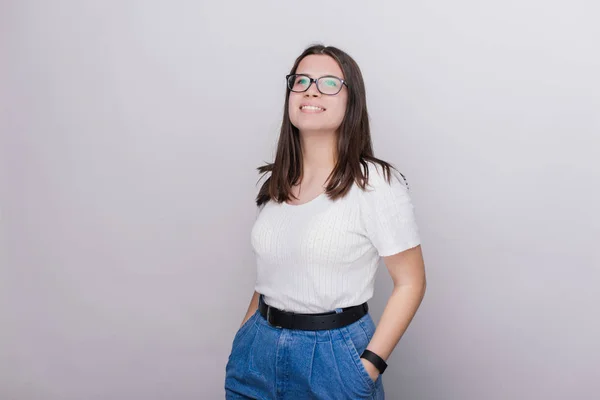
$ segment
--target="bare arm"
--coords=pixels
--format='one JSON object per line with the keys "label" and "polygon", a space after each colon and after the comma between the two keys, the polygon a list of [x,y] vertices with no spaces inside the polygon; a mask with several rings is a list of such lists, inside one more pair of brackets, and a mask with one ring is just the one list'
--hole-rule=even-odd
{"label": "bare arm", "polygon": [[[383,258],[394,284],[394,288],[385,308],[373,337],[367,348],[386,360],[390,355],[411,322],[423,298],[426,287],[426,281],[423,257],[420,245],[390,256]],[[361,359],[372,378],[376,379],[379,372],[369,361]]]}
{"label": "bare arm", "polygon": [[259,293],[255,291],[254,292],[254,293],[249,304],[246,314],[240,326],[240,327],[255,313],[258,308]]}

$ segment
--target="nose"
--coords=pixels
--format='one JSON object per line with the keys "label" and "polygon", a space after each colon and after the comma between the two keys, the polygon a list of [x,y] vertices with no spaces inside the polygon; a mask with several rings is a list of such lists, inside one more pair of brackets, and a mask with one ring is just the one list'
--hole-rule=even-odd
{"label": "nose", "polygon": [[309,88],[305,91],[305,97],[320,97],[321,95],[317,88],[317,84],[316,81],[312,81],[310,84]]}

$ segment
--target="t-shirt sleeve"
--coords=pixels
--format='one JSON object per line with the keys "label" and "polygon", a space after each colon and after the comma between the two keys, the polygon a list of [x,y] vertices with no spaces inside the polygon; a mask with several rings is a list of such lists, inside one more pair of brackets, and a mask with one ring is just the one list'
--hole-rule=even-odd
{"label": "t-shirt sleeve", "polygon": [[414,209],[406,180],[394,170],[390,170],[390,182],[385,181],[381,166],[370,165],[369,174],[369,181],[361,196],[361,214],[367,235],[381,257],[389,256],[417,246],[420,242],[419,230],[415,218]]}

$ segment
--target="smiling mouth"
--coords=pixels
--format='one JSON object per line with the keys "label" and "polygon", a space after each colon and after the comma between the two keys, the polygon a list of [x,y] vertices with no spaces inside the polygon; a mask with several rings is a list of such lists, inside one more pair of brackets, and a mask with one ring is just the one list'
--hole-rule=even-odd
{"label": "smiling mouth", "polygon": [[300,107],[301,112],[302,111],[315,112],[321,112],[326,110],[326,109],[316,106],[308,105],[304,105]]}

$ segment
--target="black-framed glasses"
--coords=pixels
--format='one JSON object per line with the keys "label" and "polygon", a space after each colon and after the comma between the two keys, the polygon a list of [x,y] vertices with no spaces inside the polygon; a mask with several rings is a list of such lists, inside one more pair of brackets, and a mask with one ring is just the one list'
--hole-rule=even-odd
{"label": "black-framed glasses", "polygon": [[291,75],[286,75],[287,85],[290,91],[299,93],[307,91],[312,84],[314,82],[319,92],[325,95],[336,95],[341,91],[344,85],[348,86],[345,80],[331,75],[324,76],[317,78],[312,78],[304,74],[289,74]]}

